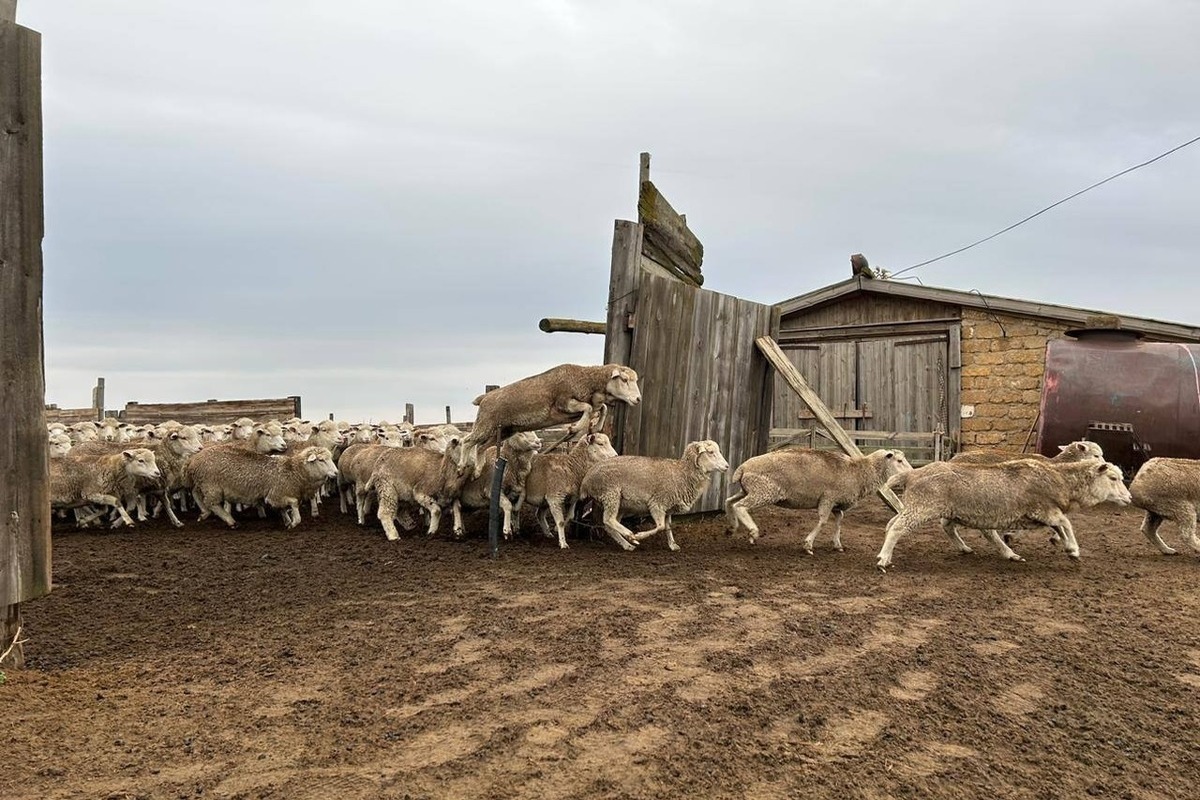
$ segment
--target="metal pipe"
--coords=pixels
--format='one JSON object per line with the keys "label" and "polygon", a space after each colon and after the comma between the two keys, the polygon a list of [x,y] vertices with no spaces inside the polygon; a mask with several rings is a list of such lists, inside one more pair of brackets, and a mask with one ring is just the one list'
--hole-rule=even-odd
{"label": "metal pipe", "polygon": [[539,329],[546,333],[561,332],[569,332],[606,335],[607,328],[606,323],[562,318],[544,318],[539,321]]}
{"label": "metal pipe", "polygon": [[507,463],[506,458],[498,457],[494,464],[489,515],[489,542],[492,559],[498,558],[499,552],[499,537],[501,524],[500,499],[503,481]]}

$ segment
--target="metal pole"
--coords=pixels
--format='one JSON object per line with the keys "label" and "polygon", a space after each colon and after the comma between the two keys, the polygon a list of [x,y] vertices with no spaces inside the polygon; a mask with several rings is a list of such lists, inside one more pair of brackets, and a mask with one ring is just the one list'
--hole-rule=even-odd
{"label": "metal pole", "polygon": [[489,541],[492,559],[498,558],[499,552],[499,539],[501,524],[500,499],[507,462],[506,458],[498,457],[495,463],[493,471],[489,517]]}

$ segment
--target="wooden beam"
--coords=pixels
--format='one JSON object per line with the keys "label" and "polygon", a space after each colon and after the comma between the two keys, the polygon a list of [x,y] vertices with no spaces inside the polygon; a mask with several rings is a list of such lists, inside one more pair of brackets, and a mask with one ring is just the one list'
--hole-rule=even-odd
{"label": "wooden beam", "polygon": [[15,17],[17,0],[0,0],[0,23],[15,23]]}
{"label": "wooden beam", "polygon": [[544,318],[539,321],[539,329],[546,333],[561,332],[572,332],[588,334],[606,334],[608,325],[604,322],[600,322],[561,318]]}
{"label": "wooden beam", "polygon": [[639,159],[639,185],[650,180],[650,164],[651,154],[648,152],[641,152]]}
{"label": "wooden beam", "polygon": [[931,319],[877,323],[861,323],[844,325],[781,329],[778,340],[781,345],[801,343],[907,336],[929,334],[945,334],[950,328],[959,326],[962,321],[958,318],[938,318]]}
{"label": "wooden beam", "polygon": [[[863,453],[838,423],[824,403],[817,394],[807,383],[773,338],[768,336],[756,338],[755,344],[776,370],[809,408],[818,422],[822,424],[845,453],[852,456],[861,457]],[[902,508],[901,502],[891,490],[881,486],[879,494],[886,504],[898,513]]]}

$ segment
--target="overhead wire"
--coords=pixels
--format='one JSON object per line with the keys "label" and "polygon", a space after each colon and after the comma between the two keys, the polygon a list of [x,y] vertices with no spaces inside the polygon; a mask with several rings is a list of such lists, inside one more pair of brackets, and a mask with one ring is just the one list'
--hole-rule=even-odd
{"label": "overhead wire", "polygon": [[916,269],[958,254],[991,240],[1083,194],[1124,175],[1146,166],[1199,141],[1199,135],[1148,160],[1123,170],[1074,193],[984,238],[949,252],[889,274],[889,278],[894,278]]}

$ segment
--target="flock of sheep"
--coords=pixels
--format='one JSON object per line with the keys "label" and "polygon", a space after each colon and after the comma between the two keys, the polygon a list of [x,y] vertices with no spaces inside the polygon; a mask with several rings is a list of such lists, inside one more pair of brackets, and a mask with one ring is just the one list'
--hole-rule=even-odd
{"label": "flock of sheep", "polygon": [[[361,525],[373,509],[390,541],[399,538],[397,524],[411,530],[424,515],[429,535],[437,533],[444,508],[451,509],[455,537],[464,535],[462,510],[488,508],[497,457],[507,460],[499,498],[507,539],[524,504],[534,508],[541,531],[566,549],[566,523],[581,500],[597,504],[605,531],[626,551],[661,531],[670,550],[679,550],[672,531],[672,515],[692,508],[716,473],[730,469],[716,441],[692,441],[678,459],[617,455],[602,429],[610,403],[640,403],[637,373],[627,367],[562,365],[477,397],[478,417],[467,435],[453,426],[313,424],[297,419],[259,423],[244,418],[220,427],[182,425],[132,426],[116,421],[49,426],[52,507],[61,513],[72,511],[77,525],[86,527],[107,517],[115,528],[163,511],[175,526],[193,501],[202,521],[213,514],[235,528],[234,510],[278,508],[288,529],[300,524],[302,502],[317,516],[320,499],[337,492],[343,514],[353,505]],[[1119,468],[1105,461],[1098,444],[1082,441],[1063,446],[1054,458],[975,450],[914,470],[899,450],[878,450],[860,458],[791,446],[745,460],[730,476],[734,491],[725,504],[730,534],[745,526],[752,544],[760,534],[750,512],[769,505],[818,510],[818,522],[803,542],[808,553],[830,515],[835,515],[834,548],[840,552],[842,514],[885,486],[904,495],[903,509],[888,523],[876,567],[889,568],[898,538],[936,520],[961,552],[971,552],[957,528],[980,529],[1006,559],[1021,561],[1005,532],[1046,526],[1070,558],[1079,559],[1079,546],[1067,513],[1101,503],[1133,504],[1147,511],[1142,531],[1163,554],[1174,554],[1157,532],[1165,519],[1174,521],[1197,552],[1196,511],[1200,496],[1200,461],[1154,458],[1141,468],[1128,489]],[[543,453],[536,431],[567,424],[569,441],[563,450]],[[654,526],[636,533],[620,521],[629,516],[650,516]]]}

